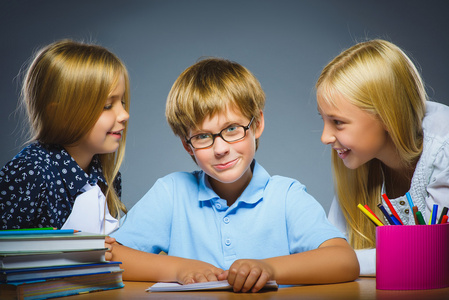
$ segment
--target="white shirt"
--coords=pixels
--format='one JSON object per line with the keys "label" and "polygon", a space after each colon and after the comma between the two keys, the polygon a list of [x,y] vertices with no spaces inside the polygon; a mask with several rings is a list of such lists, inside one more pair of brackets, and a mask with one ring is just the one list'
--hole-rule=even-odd
{"label": "white shirt", "polygon": [[117,228],[118,224],[118,220],[111,216],[107,205],[105,197],[99,186],[97,184],[93,185],[87,184],[80,190],[84,192],[79,195],[76,199],[71,213],[61,229],[73,229],[92,233],[105,234],[107,235]]}

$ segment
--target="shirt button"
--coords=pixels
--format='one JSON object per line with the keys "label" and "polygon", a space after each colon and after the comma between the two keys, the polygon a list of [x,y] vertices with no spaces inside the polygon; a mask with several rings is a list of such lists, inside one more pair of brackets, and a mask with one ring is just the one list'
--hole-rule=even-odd
{"label": "shirt button", "polygon": [[220,209],[221,208],[221,204],[217,203],[216,206],[217,209]]}
{"label": "shirt button", "polygon": [[224,217],[226,218],[223,218],[224,223],[228,224],[230,221],[229,217]]}
{"label": "shirt button", "polygon": [[225,244],[227,245],[225,246],[230,246],[231,244],[231,240],[230,239],[226,239]]}
{"label": "shirt button", "polygon": [[407,214],[409,214],[409,209],[405,209],[404,212]]}
{"label": "shirt button", "polygon": [[399,202],[401,206],[402,205],[405,205],[405,200],[404,202],[403,200]]}

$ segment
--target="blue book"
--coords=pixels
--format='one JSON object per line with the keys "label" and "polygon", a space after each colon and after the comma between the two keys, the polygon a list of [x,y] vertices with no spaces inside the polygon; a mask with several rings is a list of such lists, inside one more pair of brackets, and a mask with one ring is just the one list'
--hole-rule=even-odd
{"label": "blue book", "polygon": [[7,236],[28,235],[47,235],[68,234],[73,234],[81,231],[70,229],[57,229],[53,230],[41,229],[43,230],[37,229],[19,229],[15,230],[0,230],[0,236]]}
{"label": "blue book", "polygon": [[124,287],[122,279],[122,274],[123,270],[107,273],[84,275],[63,277],[50,279],[15,282],[13,283],[0,283],[0,293],[4,299],[18,299],[33,300],[44,299],[67,296],[120,288]]}

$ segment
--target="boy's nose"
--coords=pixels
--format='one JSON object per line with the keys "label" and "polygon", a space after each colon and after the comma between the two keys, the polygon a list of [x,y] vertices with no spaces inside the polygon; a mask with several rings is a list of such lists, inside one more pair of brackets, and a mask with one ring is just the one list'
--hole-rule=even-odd
{"label": "boy's nose", "polygon": [[224,140],[219,136],[218,135],[215,139],[213,146],[214,151],[215,155],[219,155],[220,156],[225,154],[229,152],[229,143]]}

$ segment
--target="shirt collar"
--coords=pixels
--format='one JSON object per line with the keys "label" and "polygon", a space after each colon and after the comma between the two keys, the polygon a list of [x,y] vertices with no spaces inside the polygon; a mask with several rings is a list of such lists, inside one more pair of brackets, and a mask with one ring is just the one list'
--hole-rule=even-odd
{"label": "shirt collar", "polygon": [[[241,196],[237,199],[236,203],[239,202],[243,202],[251,204],[255,203],[259,201],[263,198],[263,194],[264,190],[270,179],[270,176],[266,170],[259,164],[254,159],[250,167],[253,169],[253,175],[251,180],[249,184],[245,189]],[[220,199],[220,198],[211,187],[208,181],[208,177],[205,172],[201,171],[199,181],[200,179],[199,190],[199,202],[203,201],[216,200]]]}
{"label": "shirt collar", "polygon": [[107,185],[106,180],[105,180],[98,155],[94,156],[90,165],[87,173],[83,170],[63,147],[58,145],[46,145],[40,144],[45,148],[46,148],[50,156],[50,161],[59,171],[62,175],[62,178],[69,193],[73,196],[79,193],[82,188],[87,183],[94,185],[99,181]]}

